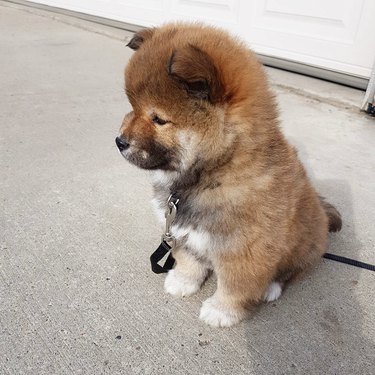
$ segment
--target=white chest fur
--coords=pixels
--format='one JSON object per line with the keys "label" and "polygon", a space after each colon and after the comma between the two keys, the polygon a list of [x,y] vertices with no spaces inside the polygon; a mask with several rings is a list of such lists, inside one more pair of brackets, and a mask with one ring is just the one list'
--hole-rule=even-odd
{"label": "white chest fur", "polygon": [[[171,233],[176,239],[178,244],[185,245],[196,253],[200,256],[206,256],[212,251],[218,251],[223,249],[223,241],[218,238],[214,235],[204,230],[198,229],[194,229],[190,226],[181,226],[173,225],[171,228]],[[159,221],[161,225],[165,226],[165,213],[163,208],[161,208],[159,203],[157,199],[153,199],[152,202],[155,212]]]}
{"label": "white chest fur", "polygon": [[218,250],[218,244],[214,236],[206,231],[202,230],[196,230],[189,227],[185,227],[173,226],[171,230],[177,241],[188,247],[190,249],[194,251],[197,255],[206,257],[212,251]]}

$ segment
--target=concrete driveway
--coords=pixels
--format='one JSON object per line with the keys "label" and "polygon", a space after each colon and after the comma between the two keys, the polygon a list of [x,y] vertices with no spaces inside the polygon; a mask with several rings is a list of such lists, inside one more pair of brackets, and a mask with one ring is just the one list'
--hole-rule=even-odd
{"label": "concrete driveway", "polygon": [[[129,108],[123,90],[123,68],[131,53],[120,40],[127,36],[125,32],[0,1],[0,105],[1,147],[0,186],[1,212],[0,283],[0,374],[264,374],[315,374],[362,375],[374,373],[375,343],[375,273],[323,259],[315,272],[301,282],[290,286],[279,301],[258,307],[246,322],[229,329],[212,329],[198,320],[199,306],[214,290],[216,280],[210,280],[196,296],[179,300],[163,294],[164,276],[151,273],[148,257],[160,240],[160,230],[150,206],[151,191],[147,174],[127,164],[118,154],[114,141],[123,115]],[[344,221],[343,231],[330,237],[330,252],[375,264],[375,121],[358,110],[363,92],[268,68],[274,90],[278,97],[284,129],[289,139],[296,145],[305,164],[320,193],[340,209]]]}

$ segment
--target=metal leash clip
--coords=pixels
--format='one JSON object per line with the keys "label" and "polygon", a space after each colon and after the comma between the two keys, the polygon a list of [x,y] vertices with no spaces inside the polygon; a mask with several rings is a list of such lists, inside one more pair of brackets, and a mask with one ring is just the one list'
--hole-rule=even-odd
{"label": "metal leash clip", "polygon": [[173,195],[170,195],[167,202],[167,208],[165,213],[166,225],[165,231],[162,236],[162,241],[166,242],[171,248],[172,249],[176,246],[176,241],[175,237],[171,234],[170,230],[173,223],[175,219],[177,212],[177,205],[179,201],[179,199],[173,197]]}

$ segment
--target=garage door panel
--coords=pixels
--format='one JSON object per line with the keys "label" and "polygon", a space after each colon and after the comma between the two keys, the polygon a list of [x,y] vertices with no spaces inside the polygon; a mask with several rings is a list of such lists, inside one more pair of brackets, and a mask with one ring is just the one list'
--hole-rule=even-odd
{"label": "garage door panel", "polygon": [[352,44],[354,42],[361,15],[363,0],[348,0],[344,2],[341,0],[317,0],[310,3],[292,0],[284,1],[269,0],[267,1],[256,1],[253,19],[253,27],[280,32],[287,34],[297,35],[312,39]]}

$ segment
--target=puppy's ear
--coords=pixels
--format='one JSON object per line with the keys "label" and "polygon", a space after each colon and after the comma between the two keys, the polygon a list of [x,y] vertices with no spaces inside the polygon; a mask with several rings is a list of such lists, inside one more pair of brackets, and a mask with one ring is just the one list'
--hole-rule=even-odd
{"label": "puppy's ear", "polygon": [[186,47],[173,51],[167,66],[168,74],[184,88],[190,96],[200,99],[207,100],[214,104],[222,100],[224,93],[224,89],[217,70],[212,60],[207,53],[192,45],[185,46]]}
{"label": "puppy's ear", "polygon": [[151,38],[155,31],[155,28],[147,28],[136,33],[126,46],[134,50],[138,50],[144,41]]}

